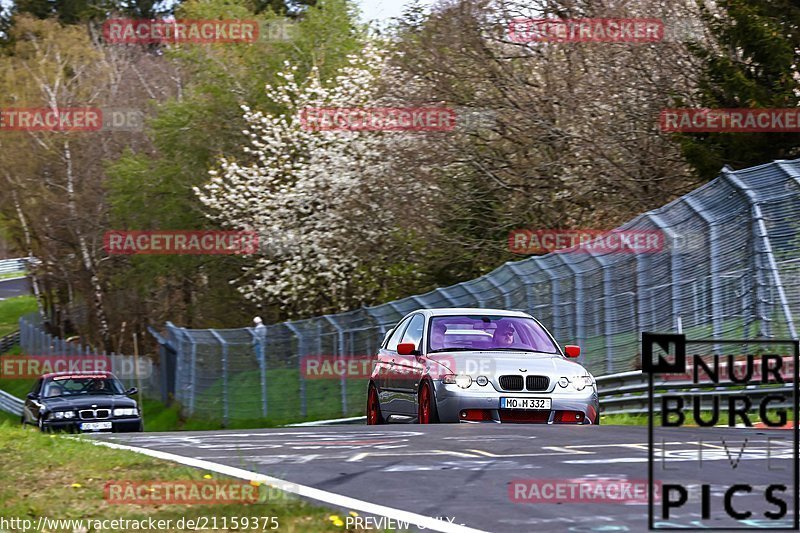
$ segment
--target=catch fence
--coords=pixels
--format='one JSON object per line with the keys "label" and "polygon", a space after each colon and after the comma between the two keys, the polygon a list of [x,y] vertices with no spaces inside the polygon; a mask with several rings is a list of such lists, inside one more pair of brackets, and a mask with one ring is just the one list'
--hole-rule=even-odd
{"label": "catch fence", "polygon": [[738,171],[724,170],[717,179],[661,208],[640,215],[617,230],[662,232],[665,246],[659,251],[646,253],[596,252],[586,247],[510,262],[477,279],[380,305],[332,315],[270,325],[258,334],[253,328],[218,330],[187,329],[167,323],[165,337],[158,336],[167,354],[174,359],[174,395],[188,412],[221,419],[269,419],[276,422],[359,415],[363,410],[368,380],[364,374],[329,375],[327,379],[304,375],[305,358],[322,356],[347,362],[374,354],[387,331],[406,314],[420,308],[463,307],[522,309],[539,318],[563,344],[572,343],[582,346],[581,361],[596,377],[638,369],[640,332],[683,332],[693,338],[798,338],[795,317],[800,306],[800,160],[781,161]]}

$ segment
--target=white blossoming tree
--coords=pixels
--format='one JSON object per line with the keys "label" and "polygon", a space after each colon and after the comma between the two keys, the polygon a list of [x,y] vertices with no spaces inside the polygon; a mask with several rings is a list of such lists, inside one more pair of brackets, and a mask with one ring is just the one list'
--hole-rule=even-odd
{"label": "white blossoming tree", "polygon": [[367,303],[378,282],[372,275],[382,244],[393,231],[390,214],[385,208],[391,166],[390,147],[403,134],[361,131],[311,131],[303,126],[302,111],[309,108],[377,106],[377,83],[386,62],[375,46],[367,46],[361,54],[349,57],[348,63],[330,83],[324,83],[314,69],[305,80],[297,80],[297,68],[286,62],[280,83],[267,87],[268,97],[286,112],[271,115],[243,107],[248,128],[244,133],[249,141],[244,151],[253,158],[247,163],[222,159],[217,170],[210,171],[211,179],[203,188],[195,190],[211,217],[225,227],[254,230],[260,235],[259,253],[241,280],[240,290],[247,299],[278,305],[290,316],[342,310]]}

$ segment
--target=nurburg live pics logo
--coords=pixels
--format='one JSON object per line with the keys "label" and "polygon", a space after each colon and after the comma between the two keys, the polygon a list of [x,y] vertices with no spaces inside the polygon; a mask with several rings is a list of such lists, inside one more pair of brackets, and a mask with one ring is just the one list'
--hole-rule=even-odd
{"label": "nurburg live pics logo", "polygon": [[[649,492],[648,517],[650,530],[681,530],[728,531],[751,530],[798,530],[800,523],[798,427],[798,361],[800,357],[800,341],[771,339],[758,340],[688,339],[682,334],[661,334],[642,332],[642,369],[648,380],[648,440]],[[687,345],[711,348],[715,355],[687,355]],[[791,406],[794,421],[791,431],[774,431],[785,426],[787,418],[786,405]],[[778,347],[791,348],[794,357],[789,358],[770,352]],[[654,484],[661,486],[660,509],[655,511]],[[683,391],[670,375],[684,375]],[[753,420],[758,420],[768,431],[753,431]],[[751,346],[766,345],[769,349],[754,350],[758,354],[750,354]],[[658,374],[660,394],[655,395],[654,380]],[[746,353],[729,354],[732,345]],[[745,358],[745,366],[735,364],[737,358]],[[791,374],[782,368],[793,363]]]}

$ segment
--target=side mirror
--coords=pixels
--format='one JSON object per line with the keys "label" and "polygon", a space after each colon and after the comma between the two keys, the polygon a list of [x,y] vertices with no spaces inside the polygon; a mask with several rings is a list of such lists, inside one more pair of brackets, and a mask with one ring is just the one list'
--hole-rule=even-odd
{"label": "side mirror", "polygon": [[29,392],[26,397],[27,397],[27,399],[33,400],[38,399],[39,395],[33,392]]}
{"label": "side mirror", "polygon": [[418,352],[414,343],[399,343],[397,347],[397,351],[399,355],[418,355]]}
{"label": "side mirror", "polygon": [[132,387],[125,392],[125,395],[130,396],[132,396],[138,393],[138,388],[134,387]]}
{"label": "side mirror", "polygon": [[581,352],[581,348],[576,345],[564,345],[564,349],[566,356],[572,358],[576,358],[580,356]]}

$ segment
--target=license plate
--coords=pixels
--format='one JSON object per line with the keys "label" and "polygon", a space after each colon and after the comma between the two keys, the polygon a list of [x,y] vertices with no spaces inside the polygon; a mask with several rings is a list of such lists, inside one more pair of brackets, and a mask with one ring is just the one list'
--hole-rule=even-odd
{"label": "license plate", "polygon": [[501,397],[500,409],[519,409],[542,410],[551,410],[551,398],[513,398]]}
{"label": "license plate", "polygon": [[95,431],[105,429],[112,429],[112,422],[85,422],[80,424],[80,429],[84,431],[91,430]]}

